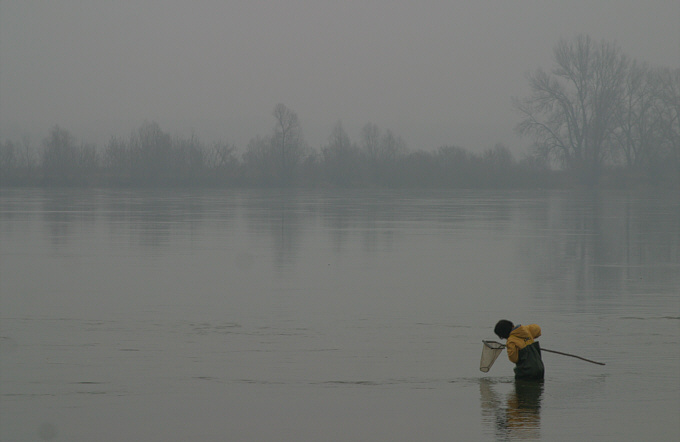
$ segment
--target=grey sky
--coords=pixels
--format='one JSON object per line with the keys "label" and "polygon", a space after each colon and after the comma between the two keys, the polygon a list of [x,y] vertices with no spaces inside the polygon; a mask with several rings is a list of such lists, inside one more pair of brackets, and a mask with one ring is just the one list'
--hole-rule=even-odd
{"label": "grey sky", "polygon": [[560,38],[587,32],[596,40],[616,41],[629,56],[657,65],[680,67],[680,2],[676,0],[483,0],[472,1],[434,0],[405,1],[397,0],[261,0],[132,0],[3,0],[0,4],[0,138],[16,138],[27,133],[35,146],[56,123],[83,141],[103,146],[112,135],[126,137],[145,120],[158,122],[166,132],[188,136],[193,129],[205,142],[223,140],[243,149],[251,137],[268,134],[274,125],[272,109],[280,101],[299,114],[306,140],[313,148],[325,143],[338,119],[356,142],[361,126],[370,121],[403,137],[412,150],[456,144],[477,151],[501,142],[519,151],[522,144],[511,131],[518,118],[511,106],[511,97],[526,95],[525,73],[538,67],[550,68],[552,49]]}

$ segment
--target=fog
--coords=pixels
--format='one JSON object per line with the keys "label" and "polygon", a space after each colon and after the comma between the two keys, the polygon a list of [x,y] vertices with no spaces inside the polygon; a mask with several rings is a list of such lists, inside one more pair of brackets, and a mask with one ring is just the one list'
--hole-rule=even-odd
{"label": "fog", "polygon": [[307,0],[179,2],[174,0],[134,2],[4,0],[0,5],[0,139],[28,137],[37,146],[55,124],[67,129],[82,141],[103,146],[111,136],[127,136],[145,120],[154,121],[173,134],[186,136],[194,130],[205,142],[224,141],[242,150],[251,138],[268,133],[273,125],[272,108],[281,102],[299,114],[306,143],[315,148],[325,143],[339,119],[353,140],[368,121],[400,135],[410,148],[427,150],[454,144],[479,152],[501,142],[518,152],[525,142],[512,133],[519,117],[513,110],[510,98],[527,93],[526,73],[538,67],[550,67],[553,47],[559,39],[582,33],[616,42],[629,56],[655,65],[680,66],[680,4],[677,0],[511,1],[456,2],[437,0],[414,2],[387,0],[352,2]]}

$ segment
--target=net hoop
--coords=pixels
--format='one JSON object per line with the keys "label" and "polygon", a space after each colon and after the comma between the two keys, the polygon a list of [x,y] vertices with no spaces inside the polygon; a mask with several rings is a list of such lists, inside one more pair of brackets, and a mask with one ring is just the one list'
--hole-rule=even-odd
{"label": "net hoop", "polygon": [[505,347],[505,345],[501,343],[494,341],[483,340],[483,345],[481,358],[480,363],[480,371],[485,373],[489,371],[492,366]]}

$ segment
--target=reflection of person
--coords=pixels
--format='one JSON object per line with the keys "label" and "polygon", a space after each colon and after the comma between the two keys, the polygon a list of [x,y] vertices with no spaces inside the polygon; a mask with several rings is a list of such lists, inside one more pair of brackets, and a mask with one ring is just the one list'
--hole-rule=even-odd
{"label": "reflection of person", "polygon": [[538,437],[537,433],[540,427],[540,403],[543,390],[543,382],[535,380],[515,379],[515,392],[508,397],[506,411],[506,425],[509,433],[522,434],[527,437]]}
{"label": "reflection of person", "polygon": [[530,439],[535,440],[540,439],[540,410],[544,383],[540,380],[530,380],[518,379],[514,381],[514,390],[504,397],[496,392],[494,387],[498,384],[501,388],[505,383],[481,378],[480,385],[482,420],[494,431],[496,440],[521,439]]}
{"label": "reflection of person", "polygon": [[499,320],[494,329],[495,334],[501,338],[507,340],[506,347],[509,360],[516,364],[514,370],[516,379],[543,379],[544,375],[544,365],[541,356],[541,352],[539,342],[534,340],[541,335],[541,329],[537,324],[533,324],[526,326],[519,325],[515,326],[511,321],[505,320]]}

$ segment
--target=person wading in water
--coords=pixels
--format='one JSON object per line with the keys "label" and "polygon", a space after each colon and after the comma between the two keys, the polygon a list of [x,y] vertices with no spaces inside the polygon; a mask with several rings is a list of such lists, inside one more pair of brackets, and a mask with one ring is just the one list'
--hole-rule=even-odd
{"label": "person wading in water", "polygon": [[516,364],[514,370],[516,379],[527,379],[542,380],[544,377],[544,366],[541,355],[541,351],[539,342],[534,340],[541,335],[541,329],[537,324],[533,324],[526,326],[519,325],[515,326],[510,320],[499,320],[495,327],[494,332],[499,338],[507,340],[506,347],[509,360]]}

